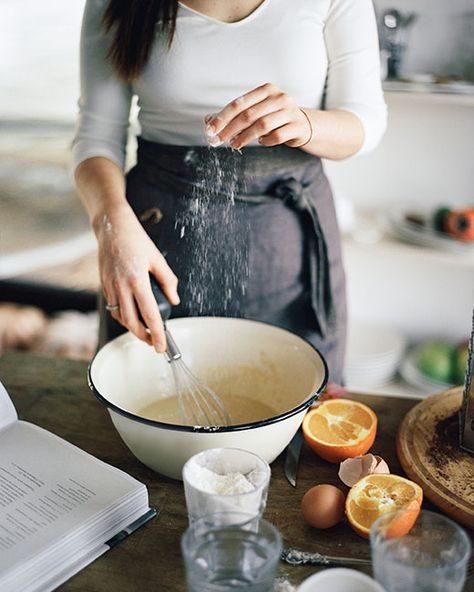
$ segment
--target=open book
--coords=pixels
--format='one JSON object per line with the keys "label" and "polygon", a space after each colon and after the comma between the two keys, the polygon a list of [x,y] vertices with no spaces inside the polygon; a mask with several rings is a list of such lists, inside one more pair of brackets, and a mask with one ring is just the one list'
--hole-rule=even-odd
{"label": "open book", "polygon": [[155,511],[149,508],[148,493],[144,485],[122,471],[103,462],[47,431],[32,424],[19,420],[15,409],[4,387],[0,384],[0,592],[31,592],[52,590],[102,554],[155,515]]}

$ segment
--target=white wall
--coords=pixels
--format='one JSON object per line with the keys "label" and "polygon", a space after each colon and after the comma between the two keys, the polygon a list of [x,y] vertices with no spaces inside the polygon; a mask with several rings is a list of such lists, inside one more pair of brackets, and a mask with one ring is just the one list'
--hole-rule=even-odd
{"label": "white wall", "polygon": [[336,192],[349,197],[355,205],[365,207],[377,207],[383,209],[406,204],[423,207],[444,204],[474,204],[474,95],[458,96],[390,92],[385,94],[389,112],[389,120],[387,132],[381,144],[374,152],[342,162],[326,162],[326,169]]}

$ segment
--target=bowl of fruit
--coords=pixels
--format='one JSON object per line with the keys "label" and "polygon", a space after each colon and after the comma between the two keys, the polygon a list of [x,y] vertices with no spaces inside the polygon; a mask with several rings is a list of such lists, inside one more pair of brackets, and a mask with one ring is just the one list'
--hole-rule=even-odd
{"label": "bowl of fruit", "polygon": [[468,341],[454,343],[442,340],[431,340],[417,344],[411,349],[402,364],[400,371],[403,378],[409,383],[423,390],[427,390],[431,393],[464,383],[468,354]]}

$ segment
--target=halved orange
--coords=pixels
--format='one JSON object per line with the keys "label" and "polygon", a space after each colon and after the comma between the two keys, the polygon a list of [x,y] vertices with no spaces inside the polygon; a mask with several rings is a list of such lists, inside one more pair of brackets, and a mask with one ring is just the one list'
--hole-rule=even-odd
{"label": "halved orange", "polygon": [[375,439],[377,427],[377,417],[373,410],[359,402],[346,399],[336,399],[325,401],[308,412],[303,419],[302,428],[305,439],[313,450],[324,459],[330,462],[338,463],[346,459],[365,454],[371,447]]}
{"label": "halved orange", "polygon": [[345,509],[347,518],[353,529],[361,536],[368,538],[371,526],[376,519],[383,514],[399,510],[407,510],[397,514],[386,529],[386,536],[391,537],[401,536],[409,532],[419,514],[423,497],[423,491],[419,485],[403,477],[392,474],[372,474],[361,479],[352,487],[347,495]]}

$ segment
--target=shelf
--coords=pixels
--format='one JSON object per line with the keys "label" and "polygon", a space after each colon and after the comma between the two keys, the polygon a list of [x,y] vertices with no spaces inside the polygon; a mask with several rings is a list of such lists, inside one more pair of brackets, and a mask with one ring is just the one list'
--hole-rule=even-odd
{"label": "shelf", "polygon": [[349,392],[376,396],[383,395],[389,397],[399,397],[415,399],[423,399],[446,389],[438,390],[429,390],[416,387],[406,381],[398,374],[396,374],[391,381],[383,385],[375,387],[365,387],[345,385],[345,389]]}
{"label": "shelf", "polygon": [[453,105],[474,107],[474,84],[458,83],[447,84],[443,85],[434,83],[420,82],[384,81],[383,86],[387,98],[402,99],[400,100],[427,102],[434,104]]}
{"label": "shelf", "polygon": [[347,385],[345,387],[349,392],[375,396],[379,395],[417,399],[425,398],[432,394],[413,386],[409,384],[397,375],[388,383],[381,386],[373,387],[362,387]]}
{"label": "shelf", "polygon": [[379,240],[368,242],[364,242],[349,235],[343,236],[343,247],[345,251],[374,254],[375,251],[378,257],[382,257],[385,255],[397,255],[403,258],[407,258],[415,259],[420,263],[424,262],[438,265],[442,265],[474,271],[474,252],[446,251],[444,250],[409,244],[396,239],[387,234],[382,234]]}

